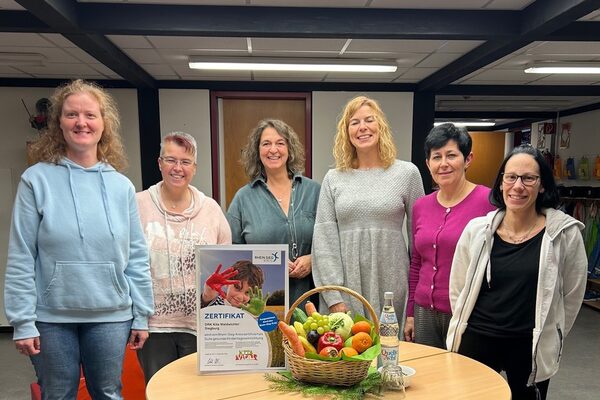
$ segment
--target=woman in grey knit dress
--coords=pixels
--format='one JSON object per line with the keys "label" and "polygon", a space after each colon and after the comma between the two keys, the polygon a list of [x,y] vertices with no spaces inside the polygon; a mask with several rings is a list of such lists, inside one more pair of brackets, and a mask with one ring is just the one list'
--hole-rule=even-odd
{"label": "woman in grey knit dress", "polygon": [[[334,148],[336,168],[329,171],[324,178],[319,199],[313,238],[313,275],[316,286],[329,285],[345,286],[362,294],[379,314],[383,301],[383,292],[394,291],[394,304],[399,321],[403,321],[408,291],[409,256],[403,228],[404,219],[407,218],[407,227],[411,226],[411,209],[416,199],[424,195],[423,185],[419,171],[414,164],[396,159],[396,149],[388,122],[376,101],[361,95],[351,100],[346,106],[338,125]],[[359,301],[342,293],[329,291],[322,293],[321,310],[332,312],[352,310],[367,315]]]}

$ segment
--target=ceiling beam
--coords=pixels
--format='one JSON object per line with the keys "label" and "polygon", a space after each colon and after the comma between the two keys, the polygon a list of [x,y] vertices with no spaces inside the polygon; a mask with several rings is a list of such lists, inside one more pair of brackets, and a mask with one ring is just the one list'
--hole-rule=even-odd
{"label": "ceiling beam", "polygon": [[115,45],[104,36],[96,33],[86,33],[82,27],[78,12],[79,3],[73,0],[17,0],[15,1],[25,8],[33,15],[58,33],[60,33],[94,58],[137,87],[155,88],[156,84],[154,78],[132,60]]}
{"label": "ceiling beam", "polygon": [[505,124],[499,125],[492,127],[494,131],[495,130],[509,130],[517,128],[528,128],[530,129],[532,124],[538,122],[546,120],[552,118],[532,118],[530,119],[525,119],[517,121],[511,122]]}
{"label": "ceiling beam", "polygon": [[436,92],[437,95],[479,95],[502,96],[600,96],[600,85],[506,85],[449,85]]}
{"label": "ceiling beam", "polygon": [[435,111],[435,118],[442,119],[446,118],[449,119],[461,119],[465,118],[472,119],[513,119],[520,118],[518,119],[529,118],[553,118],[557,116],[557,112],[539,111],[465,111]]}
{"label": "ceiling beam", "polygon": [[21,32],[50,33],[55,32],[55,30],[28,12],[19,10],[5,10],[0,12],[0,32]]}
{"label": "ceiling beam", "polygon": [[437,91],[455,81],[525,46],[540,37],[565,27],[600,7],[600,0],[538,0],[523,10],[519,17],[520,28],[516,39],[493,39],[478,47],[421,81],[417,86],[419,91]]}
{"label": "ceiling beam", "polygon": [[587,105],[560,111],[560,117],[583,113],[585,112],[594,111],[600,109],[600,102],[596,103]]}
{"label": "ceiling beam", "polygon": [[547,41],[598,41],[600,38],[600,23],[587,21],[583,22],[575,22],[563,28],[551,33],[547,34],[543,39]]}
{"label": "ceiling beam", "polygon": [[[202,6],[135,4],[79,3],[78,8],[82,29],[107,34],[175,36],[275,37],[401,39],[484,40],[501,37],[514,37],[518,31],[518,11],[500,10],[425,10],[349,8]],[[477,21],[477,23],[460,23],[456,21]]]}

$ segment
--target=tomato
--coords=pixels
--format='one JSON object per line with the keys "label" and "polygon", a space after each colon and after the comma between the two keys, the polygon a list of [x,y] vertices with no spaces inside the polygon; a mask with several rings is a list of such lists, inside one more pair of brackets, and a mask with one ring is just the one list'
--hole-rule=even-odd
{"label": "tomato", "polygon": [[331,346],[327,346],[323,348],[322,348],[318,355],[320,355],[324,357],[329,357],[334,358],[332,357],[337,357],[339,353],[337,349],[335,347]]}

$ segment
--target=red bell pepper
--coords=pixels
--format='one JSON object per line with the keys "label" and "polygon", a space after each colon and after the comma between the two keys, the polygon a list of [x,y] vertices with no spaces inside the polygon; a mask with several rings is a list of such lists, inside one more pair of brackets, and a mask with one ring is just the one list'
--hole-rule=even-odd
{"label": "red bell pepper", "polygon": [[344,346],[344,342],[341,336],[333,332],[326,332],[319,338],[318,343],[318,352],[320,353],[322,349],[328,346],[335,347],[339,352]]}

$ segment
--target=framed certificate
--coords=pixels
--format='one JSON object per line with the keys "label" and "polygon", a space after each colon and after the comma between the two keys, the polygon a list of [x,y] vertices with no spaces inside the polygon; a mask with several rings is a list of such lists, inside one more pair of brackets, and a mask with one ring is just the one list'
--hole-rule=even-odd
{"label": "framed certificate", "polygon": [[282,345],[282,337],[277,325],[278,321],[284,318],[288,308],[288,245],[244,245],[214,246],[200,245],[196,247],[197,273],[197,307],[198,373],[245,371],[261,371],[285,369],[285,357]]}

